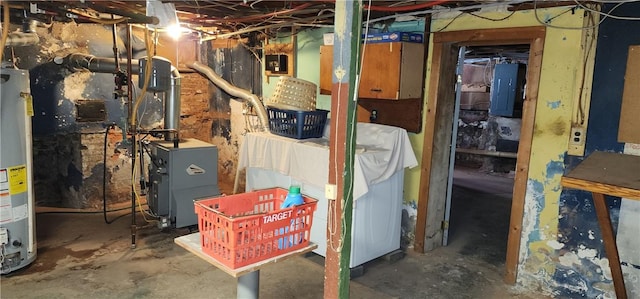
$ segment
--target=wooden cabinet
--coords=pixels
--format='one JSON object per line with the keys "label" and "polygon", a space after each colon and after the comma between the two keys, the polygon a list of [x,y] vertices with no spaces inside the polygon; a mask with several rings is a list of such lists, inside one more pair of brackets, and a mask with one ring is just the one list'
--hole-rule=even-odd
{"label": "wooden cabinet", "polygon": [[[359,98],[376,99],[389,99],[393,100],[421,98],[424,80],[424,45],[419,43],[394,42],[392,43],[383,43],[367,44],[365,49],[363,49],[364,55],[358,94]],[[320,93],[330,95],[332,84],[333,46],[321,46],[320,73]]]}

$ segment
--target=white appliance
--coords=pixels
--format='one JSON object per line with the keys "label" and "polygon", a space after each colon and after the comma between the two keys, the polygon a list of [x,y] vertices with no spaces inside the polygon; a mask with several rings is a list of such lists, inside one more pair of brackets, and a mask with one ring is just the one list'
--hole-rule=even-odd
{"label": "white appliance", "polygon": [[[357,129],[357,146],[354,169],[354,198],[352,224],[352,247],[349,267],[353,268],[400,248],[402,204],[403,200],[404,168],[418,166],[405,129],[381,125],[359,123]],[[327,242],[328,201],[324,196],[325,185],[328,181],[328,164],[329,152],[327,139],[296,140],[267,133],[251,133],[246,136],[241,148],[239,167],[246,168],[246,191],[277,187],[286,188],[294,184],[301,185],[302,193],[318,200],[310,240],[319,246],[314,252],[322,256],[326,256]]]}
{"label": "white appliance", "polygon": [[2,68],[0,82],[1,97],[0,102],[0,227],[0,274],[5,274],[25,267],[34,261],[37,255],[37,248],[35,232],[35,205],[33,187],[33,177],[31,117],[33,112],[30,90],[29,72],[25,70]]}

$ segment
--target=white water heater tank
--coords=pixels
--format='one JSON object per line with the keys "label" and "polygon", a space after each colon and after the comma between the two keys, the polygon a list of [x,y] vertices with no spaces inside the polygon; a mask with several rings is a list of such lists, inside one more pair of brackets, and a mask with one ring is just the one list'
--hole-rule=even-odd
{"label": "white water heater tank", "polygon": [[5,274],[23,268],[35,260],[37,251],[35,231],[35,211],[33,191],[32,166],[32,143],[31,118],[33,114],[28,71],[8,68],[0,68],[1,91],[0,106],[0,273]]}

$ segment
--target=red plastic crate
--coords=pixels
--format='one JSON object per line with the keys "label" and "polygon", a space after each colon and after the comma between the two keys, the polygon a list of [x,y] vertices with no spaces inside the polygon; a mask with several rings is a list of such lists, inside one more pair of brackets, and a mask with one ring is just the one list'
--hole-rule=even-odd
{"label": "red plastic crate", "polygon": [[195,201],[195,211],[198,216],[198,223],[200,234],[200,241],[203,252],[232,269],[238,268],[255,263],[308,246],[314,211],[318,200],[303,195],[305,204],[283,209],[279,208],[289,191],[281,188],[273,188],[239,194]]}

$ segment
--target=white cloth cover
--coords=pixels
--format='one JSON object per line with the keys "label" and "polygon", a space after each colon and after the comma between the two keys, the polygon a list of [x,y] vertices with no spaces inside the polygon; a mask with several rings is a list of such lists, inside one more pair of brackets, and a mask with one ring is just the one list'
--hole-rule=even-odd
{"label": "white cloth cover", "polygon": [[[329,153],[328,140],[323,138],[307,139],[300,140],[278,136],[270,133],[259,132],[247,134],[241,147],[239,158],[239,168],[254,167],[277,171],[304,183],[323,188],[328,181]],[[396,127],[376,124],[358,123],[356,133],[356,150],[354,168],[354,184],[353,197],[357,199],[368,192],[369,186],[386,180],[399,171],[417,166],[418,164],[411,146],[406,130]],[[343,176],[339,173],[337,177]]]}

